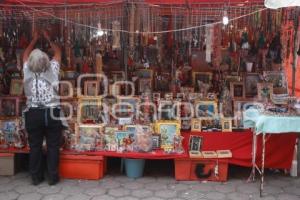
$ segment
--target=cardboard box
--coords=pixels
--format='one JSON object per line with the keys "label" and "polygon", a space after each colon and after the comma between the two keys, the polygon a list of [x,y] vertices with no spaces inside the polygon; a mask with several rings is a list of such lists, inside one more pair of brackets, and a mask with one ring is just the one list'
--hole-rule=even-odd
{"label": "cardboard box", "polygon": [[12,153],[0,153],[0,175],[3,176],[10,176],[14,175],[16,171],[15,168],[15,155]]}

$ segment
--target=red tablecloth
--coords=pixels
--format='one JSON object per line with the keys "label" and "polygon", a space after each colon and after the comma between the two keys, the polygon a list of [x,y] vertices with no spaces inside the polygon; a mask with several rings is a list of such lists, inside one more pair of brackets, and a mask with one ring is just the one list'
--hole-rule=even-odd
{"label": "red tablecloth", "polygon": [[[251,167],[252,165],[252,144],[253,136],[251,131],[244,132],[231,132],[227,133],[215,132],[185,132],[181,134],[185,137],[184,145],[187,147],[190,134],[191,135],[199,135],[203,136],[202,150],[226,150],[228,149],[232,151],[233,157],[229,159],[229,163],[242,166]],[[293,158],[293,154],[297,136],[297,134],[277,134],[275,135],[267,135],[265,164],[266,168],[289,169]],[[259,164],[261,160],[262,138],[261,136],[258,136],[257,145],[257,163]]]}

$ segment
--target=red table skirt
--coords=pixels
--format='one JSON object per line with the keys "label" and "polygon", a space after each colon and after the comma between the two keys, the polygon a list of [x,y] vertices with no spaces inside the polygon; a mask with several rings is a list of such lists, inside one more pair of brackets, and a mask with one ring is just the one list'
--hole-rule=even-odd
{"label": "red table skirt", "polygon": [[[251,131],[245,131],[243,132],[230,132],[226,133],[218,132],[181,132],[185,139],[184,140],[184,146],[187,150],[189,137],[191,135],[199,135],[203,136],[202,150],[231,150],[233,157],[229,159],[229,163],[241,166],[250,167],[252,166],[252,142],[253,136]],[[294,147],[296,142],[297,134],[277,134],[275,135],[267,135],[266,148],[266,155],[265,164],[266,168],[289,169],[293,158]],[[74,154],[97,155],[112,157],[125,157],[129,158],[152,159],[166,159],[187,158],[187,153],[181,154],[167,154],[162,151],[156,151],[152,153],[135,153],[133,152],[123,153],[102,151],[98,152],[82,152],[62,151],[63,154]],[[262,138],[258,135],[257,148],[257,163],[259,164],[261,160]],[[28,153],[28,149],[19,150],[15,149],[2,149],[0,152],[21,153]]]}
{"label": "red table skirt", "polygon": [[[246,131],[244,132],[230,132],[226,133],[218,132],[185,132],[181,134],[185,137],[184,145],[187,147],[190,134],[191,135],[198,135],[203,136],[202,146],[202,150],[231,150],[233,157],[229,159],[229,163],[241,166],[250,167],[252,166],[252,144],[253,136],[251,131]],[[291,134],[286,134],[266,135],[266,148],[265,167],[268,168],[286,169],[290,169],[297,137],[297,134]],[[257,141],[257,162],[260,166],[261,161],[262,149],[262,137],[260,134]]]}

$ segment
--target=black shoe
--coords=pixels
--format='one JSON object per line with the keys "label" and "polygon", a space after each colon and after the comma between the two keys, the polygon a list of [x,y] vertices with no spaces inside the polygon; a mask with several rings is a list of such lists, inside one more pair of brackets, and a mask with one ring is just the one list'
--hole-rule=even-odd
{"label": "black shoe", "polygon": [[35,187],[36,186],[43,182],[44,181],[44,177],[39,178],[35,177],[32,177],[32,183]]}
{"label": "black shoe", "polygon": [[55,178],[50,178],[48,179],[48,183],[50,186],[55,185],[59,182],[59,178],[57,177]]}

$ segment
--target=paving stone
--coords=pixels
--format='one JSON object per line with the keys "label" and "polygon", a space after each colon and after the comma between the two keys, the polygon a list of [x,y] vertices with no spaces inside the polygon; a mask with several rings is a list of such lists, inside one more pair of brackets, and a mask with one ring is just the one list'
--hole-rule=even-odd
{"label": "paving stone", "polygon": [[37,192],[41,194],[54,194],[59,193],[59,192],[62,188],[59,186],[48,186],[50,185],[43,187],[37,189]]}
{"label": "paving stone", "polygon": [[88,195],[93,196],[98,195],[96,196],[103,195],[108,191],[106,189],[99,187],[95,188],[93,188],[87,189],[83,192]]}
{"label": "paving stone", "polygon": [[156,178],[152,177],[142,177],[135,180],[139,183],[144,183],[144,184],[156,182],[157,181]]}
{"label": "paving stone", "polygon": [[99,186],[99,181],[93,181],[82,180],[78,181],[77,187],[78,186],[82,188],[93,188]]}
{"label": "paving stone", "polygon": [[27,185],[32,185],[32,183],[31,179],[27,178],[22,178],[15,180],[9,183],[12,184],[14,187]]}
{"label": "paving stone", "polygon": [[44,196],[45,197],[41,200],[64,200],[66,197],[66,195],[62,194],[52,194]]}
{"label": "paving stone", "polygon": [[8,191],[10,192],[4,192],[0,194],[0,200],[13,200],[18,198],[19,194],[13,191]]}
{"label": "paving stone", "polygon": [[144,200],[164,200],[164,199],[157,197],[152,197],[143,199]]}
{"label": "paving stone", "polygon": [[279,195],[278,195],[277,199],[282,200],[299,200],[300,198],[300,197],[295,195],[289,194],[281,194]]}
{"label": "paving stone", "polygon": [[246,200],[250,199],[250,196],[249,195],[235,192],[236,193],[233,193],[227,194],[227,199],[234,200]]}
{"label": "paving stone", "polygon": [[80,194],[76,193],[78,194],[74,193],[76,194],[69,196],[66,198],[64,199],[67,200],[90,200],[92,197],[89,196],[84,194]]}
{"label": "paving stone", "polygon": [[180,195],[180,197],[185,199],[188,200],[198,200],[204,198],[205,196],[204,194],[198,191],[194,190],[189,190],[182,192]]}
{"label": "paving stone", "polygon": [[267,185],[271,185],[281,187],[287,187],[291,186],[291,183],[287,181],[281,180],[274,180],[272,181],[268,180],[266,184]]}
{"label": "paving stone", "polygon": [[122,186],[127,189],[135,190],[140,189],[144,187],[144,184],[136,182],[130,182],[128,183],[123,183]]}
{"label": "paving stone", "polygon": [[270,195],[264,194],[263,197],[259,197],[261,196],[257,193],[258,194],[250,195],[250,198],[248,199],[253,200],[276,200],[276,198],[275,197]]}
{"label": "paving stone", "polygon": [[206,192],[213,191],[214,189],[214,187],[210,185],[208,185],[204,183],[200,183],[196,185],[193,185],[192,184],[191,189],[201,192]]}
{"label": "paving stone", "polygon": [[153,196],[153,192],[149,190],[145,189],[139,189],[141,190],[136,190],[132,191],[132,196],[134,196],[140,198],[144,198]]}
{"label": "paving stone", "polygon": [[25,178],[30,178],[30,177],[29,173],[24,172],[20,172],[11,177],[11,179],[16,180],[16,179]]}
{"label": "paving stone", "polygon": [[175,184],[172,184],[168,185],[168,189],[179,191],[186,190],[190,187],[189,186],[185,184],[179,183]]}
{"label": "paving stone", "polygon": [[259,184],[245,184],[241,185],[237,187],[237,191],[238,191],[245,194],[254,194],[258,192],[259,192]]}
{"label": "paving stone", "polygon": [[145,185],[145,189],[156,191],[159,190],[167,189],[167,185],[163,183],[158,182],[156,183],[149,183]]}
{"label": "paving stone", "polygon": [[117,181],[121,183],[136,182],[136,180],[132,178],[130,178],[126,176],[118,176],[117,179]]}
{"label": "paving stone", "polygon": [[95,196],[90,200],[114,200],[117,198],[107,195],[97,195],[99,196]]}
{"label": "paving stone", "polygon": [[64,186],[76,186],[78,184],[78,180],[72,179],[65,179],[61,180],[58,184]]}
{"label": "paving stone", "polygon": [[83,190],[83,188],[81,188],[78,186],[74,186],[70,185],[72,186],[66,186],[62,187],[61,193],[63,194],[72,195],[81,193]]}
{"label": "paving stone", "polygon": [[225,199],[226,195],[222,193],[218,192],[210,192],[206,194],[206,198],[214,200],[220,200]]}
{"label": "paving stone", "polygon": [[23,194],[36,192],[37,188],[37,187],[32,185],[26,184],[28,185],[24,185],[15,187],[15,188],[14,190],[20,194]]}
{"label": "paving stone", "polygon": [[293,186],[284,188],[284,191],[287,193],[300,196],[300,189],[299,185],[297,186]]}
{"label": "paving stone", "polygon": [[220,185],[215,186],[215,190],[218,192],[226,193],[230,193],[235,191],[236,187],[232,185],[222,184]]}
{"label": "paving stone", "polygon": [[113,180],[107,180],[109,181],[104,180],[102,181],[100,181],[100,187],[102,187],[106,189],[111,189],[120,187],[122,185],[118,182]]}
{"label": "paving stone", "polygon": [[138,200],[140,199],[130,196],[127,196],[118,198],[116,199],[120,200]]}
{"label": "paving stone", "polygon": [[108,193],[110,195],[116,197],[122,197],[130,194],[130,191],[123,188],[118,188],[116,189],[110,189]]}
{"label": "paving stone", "polygon": [[18,200],[40,200],[42,197],[43,196],[37,193],[26,193],[28,194],[23,194],[19,196]]}
{"label": "paving stone", "polygon": [[10,178],[2,176],[0,176],[0,185],[9,183],[11,180]]}
{"label": "paving stone", "polygon": [[156,181],[160,183],[171,184],[175,184],[179,182],[180,181],[176,181],[174,177],[157,177]]}
{"label": "paving stone", "polygon": [[155,196],[163,198],[172,198],[176,197],[177,193],[177,192],[173,190],[170,190],[166,189],[168,190],[163,190],[157,191],[155,192]]}
{"label": "paving stone", "polygon": [[[274,195],[279,194],[284,192],[284,191],[281,187],[273,186],[266,184],[264,186],[263,192],[267,194]],[[297,190],[299,191],[299,187]]]}
{"label": "paving stone", "polygon": [[15,186],[12,184],[3,184],[5,185],[1,185],[0,188],[0,193],[5,192],[7,192],[14,189]]}

